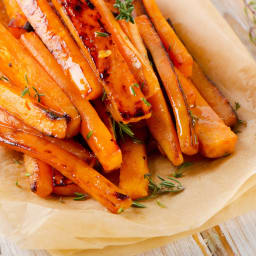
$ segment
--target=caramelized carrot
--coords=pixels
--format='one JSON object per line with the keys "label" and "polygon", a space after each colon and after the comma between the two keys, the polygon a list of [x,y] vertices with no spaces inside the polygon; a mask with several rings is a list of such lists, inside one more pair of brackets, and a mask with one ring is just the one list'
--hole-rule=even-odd
{"label": "caramelized carrot", "polygon": [[172,28],[162,14],[159,8],[154,0],[143,0],[144,5],[148,14],[156,29],[164,45],[164,46],[175,66],[177,66],[180,71],[187,77],[192,75],[193,58],[192,57],[187,50]]}
{"label": "caramelized carrot", "polygon": [[35,59],[31,56],[17,39],[0,23],[0,47],[2,51],[0,55],[0,71],[4,73],[5,76],[9,78],[12,83],[19,88],[21,93],[27,86],[32,97],[36,97],[38,100],[38,94],[44,94],[40,98],[40,102],[47,108],[63,115],[69,120],[67,130],[67,136],[71,137],[75,135],[79,132],[80,124],[80,117],[76,109],[62,90],[51,78]]}
{"label": "caramelized carrot", "polygon": [[92,150],[95,154],[106,171],[111,171],[120,167],[122,160],[121,152],[114,139],[110,132],[104,124],[100,119],[97,113],[88,101],[82,98],[79,92],[76,87],[72,86],[72,84],[67,78],[58,64],[54,58],[35,34],[28,33],[30,34],[24,34],[21,38],[22,42],[25,44],[32,54],[38,61],[46,70],[55,81],[66,93],[70,98],[73,103],[77,108],[80,113],[82,121],[81,129],[81,133],[85,139]]}
{"label": "caramelized carrot", "polygon": [[115,42],[113,40],[112,35],[105,30],[100,21],[100,15],[98,11],[87,3],[82,3],[81,1],[67,0],[54,0],[53,2],[57,10],[62,14],[63,20],[67,21],[66,23],[77,42],[80,46],[84,53],[89,51],[104,82],[103,84],[106,97],[106,104],[114,119],[118,122],[128,123],[133,122],[137,122],[143,119],[149,118],[151,114],[150,107],[143,102],[144,95],[143,95],[139,86],[133,86],[138,85],[136,81],[123,57],[120,53]]}
{"label": "caramelized carrot", "polygon": [[0,2],[0,22],[5,25],[7,26],[9,21],[8,14],[7,16],[6,9],[3,2],[1,0]]}
{"label": "caramelized carrot", "polygon": [[155,63],[157,69],[161,78],[169,98],[174,112],[180,145],[182,152],[188,155],[195,155],[198,151],[198,143],[197,136],[192,125],[192,120],[188,110],[187,102],[183,94],[183,92],[173,68],[172,64],[162,44],[160,39],[147,16],[143,15],[144,16],[137,17],[136,20],[142,37],[147,47],[151,53]]}
{"label": "caramelized carrot", "polygon": [[20,119],[26,124],[31,126],[47,135],[57,137],[62,139],[66,137],[67,127],[67,121],[65,117],[58,114],[46,108],[32,98],[27,95],[21,95],[21,92],[10,84],[2,81],[0,81],[0,105],[1,107]]}
{"label": "caramelized carrot", "polygon": [[67,178],[65,177],[59,172],[57,170],[53,169],[53,174],[52,178],[53,182],[53,194],[61,196],[76,196],[76,193],[79,193],[84,194],[85,192],[77,185]]}
{"label": "caramelized carrot", "polygon": [[237,140],[237,136],[221,119],[213,110],[203,98],[189,79],[187,79],[177,68],[176,70],[178,76],[187,99],[190,107],[191,114],[193,117],[193,122],[195,129],[196,133],[198,136],[200,147],[200,151],[203,156],[210,158],[218,158],[234,152]]}
{"label": "caramelized carrot", "polygon": [[228,101],[222,94],[219,90],[205,75],[199,66],[196,62],[194,62],[193,67],[193,72],[191,78],[192,81],[200,93],[212,108],[219,116],[224,122],[226,125],[231,127],[234,126],[238,122],[236,114]]}
{"label": "caramelized carrot", "polygon": [[135,77],[138,82],[143,85],[143,92],[147,98],[155,94],[157,89],[155,85],[157,82],[150,66],[143,59],[139,53],[130,41],[122,30],[119,24],[107,6],[104,2],[104,0],[91,0],[91,1],[101,15],[101,21],[106,29],[112,36],[120,52],[123,56],[129,66]]}
{"label": "caramelized carrot", "polygon": [[44,43],[52,53],[58,62],[74,84],[79,90],[83,98],[90,99],[97,98],[102,92],[102,87],[93,70],[93,69],[85,59],[67,30],[49,4],[47,0],[34,1],[34,0],[25,1],[21,0],[17,0],[18,3],[28,20]]}
{"label": "caramelized carrot", "polygon": [[[177,166],[181,165],[183,162],[183,158],[180,147],[176,131],[164,97],[161,89],[159,89],[156,94],[149,98],[148,99],[152,106],[152,117],[147,120],[147,124],[150,131],[153,136],[158,143],[161,150],[174,165]],[[127,35],[131,41],[143,57],[145,57],[145,61],[149,62],[146,48],[139,33],[137,25],[120,20],[120,24]],[[157,87],[160,88],[159,82]]]}
{"label": "caramelized carrot", "polygon": [[52,167],[45,163],[39,160],[29,156],[25,154],[24,157],[24,162],[25,168],[27,173],[25,174],[29,175],[30,187],[32,192],[33,192],[39,196],[44,198],[48,196],[52,193],[53,189],[52,174]]}
{"label": "caramelized carrot", "polygon": [[130,198],[126,195],[122,191],[83,161],[73,155],[53,144],[39,137],[0,125],[0,144],[6,146],[11,149],[21,152],[47,163],[62,173],[66,177],[75,183],[91,196],[98,201],[110,211],[114,213],[119,213],[128,208],[132,202]]}

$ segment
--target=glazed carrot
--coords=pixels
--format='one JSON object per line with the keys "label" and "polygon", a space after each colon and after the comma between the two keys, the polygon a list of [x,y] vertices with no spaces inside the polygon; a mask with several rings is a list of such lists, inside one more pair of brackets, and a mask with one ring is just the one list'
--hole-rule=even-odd
{"label": "glazed carrot", "polygon": [[189,79],[187,79],[177,68],[176,70],[178,76],[187,99],[190,107],[191,114],[193,117],[193,122],[195,129],[196,133],[198,136],[200,147],[200,151],[203,156],[210,158],[218,158],[234,152],[237,140],[237,136],[221,119],[213,110],[204,99]]}
{"label": "glazed carrot", "polygon": [[38,195],[39,196],[44,198],[48,196],[52,193],[53,189],[52,174],[52,167],[45,163],[41,161],[29,156],[25,154],[24,157],[24,164],[26,172],[26,175],[29,175],[29,179],[31,191]]}
{"label": "glazed carrot", "polygon": [[176,123],[181,150],[184,153],[188,155],[195,155],[198,151],[198,143],[197,136],[192,125],[192,120],[188,110],[186,99],[184,97],[183,92],[173,68],[172,64],[162,44],[160,39],[147,16],[144,15],[136,18],[140,33],[147,47],[151,53],[160,76],[165,88],[173,109],[176,121]]}
{"label": "glazed carrot", "polygon": [[175,66],[177,66],[180,71],[187,77],[192,75],[193,58],[192,57],[176,34],[172,27],[168,23],[166,19],[165,19],[155,1],[156,0],[143,0],[144,5],[149,16],[155,27],[155,28],[159,35],[164,45],[166,50],[169,54],[169,55]]}
{"label": "glazed carrot", "polygon": [[90,4],[72,0],[54,0],[53,2],[57,10],[62,14],[63,20],[66,20],[66,23],[83,52],[90,52],[92,58],[104,82],[103,85],[105,92],[105,102],[111,114],[116,121],[125,123],[136,122],[150,117],[151,113],[150,105],[145,104],[143,100],[145,97],[142,93],[140,88],[123,57],[119,51],[111,35],[105,30],[100,21],[100,14],[95,8],[91,8]]}
{"label": "glazed carrot", "polygon": [[143,59],[139,53],[130,41],[122,30],[119,24],[107,6],[104,2],[104,0],[91,0],[91,1],[101,15],[101,21],[104,26],[107,30],[112,36],[120,52],[123,56],[134,75],[137,81],[141,84],[143,84],[143,92],[147,98],[155,94],[157,88],[155,85],[157,82],[150,66]]}
{"label": "glazed carrot", "polygon": [[76,196],[76,193],[79,193],[84,194],[85,192],[77,185],[67,178],[62,175],[61,173],[54,169],[53,170],[53,174],[52,178],[53,184],[53,194],[61,196]]}
{"label": "glazed carrot", "polygon": [[[21,0],[17,0],[18,3],[28,20],[44,43],[52,53],[58,62],[74,84],[79,90],[83,98],[90,99],[97,98],[102,92],[102,87],[93,70],[80,51],[67,30],[49,4],[47,0],[34,1],[34,0],[25,1]],[[41,18],[43,15],[44,19]]]}
{"label": "glazed carrot", "polygon": [[128,196],[123,193],[123,191],[110,182],[99,173],[92,168],[83,161],[69,153],[39,137],[0,125],[0,144],[4,145],[11,149],[21,152],[38,159],[50,165],[62,173],[66,177],[78,185],[87,193],[98,201],[110,211],[114,213],[120,213],[131,205],[132,201]]}
{"label": "glazed carrot", "polygon": [[24,123],[33,127],[39,131],[47,135],[57,137],[62,139],[66,137],[67,127],[67,119],[63,116],[46,108],[32,98],[27,95],[22,95],[20,90],[14,87],[9,83],[4,82],[0,80],[0,106],[7,111],[22,120]]}
{"label": "glazed carrot", "polygon": [[141,143],[136,143],[130,138],[126,138],[121,144],[121,148],[123,156],[123,161],[122,165],[120,169],[120,178],[119,187],[133,199],[141,198],[148,195],[148,180],[144,176],[149,173],[149,170],[147,161],[146,148],[145,144]]}
{"label": "glazed carrot", "polygon": [[72,102],[77,108],[80,113],[82,121],[81,129],[81,133],[88,144],[99,160],[103,167],[106,171],[110,171],[119,168],[121,164],[122,160],[121,152],[114,139],[110,132],[104,124],[100,119],[97,113],[88,101],[82,98],[77,88],[73,86],[71,82],[67,78],[58,64],[54,58],[35,34],[30,33],[22,35],[21,40],[26,46],[41,65],[45,68],[48,73],[53,79],[66,93],[70,98]]}
{"label": "glazed carrot", "polygon": [[[183,162],[183,157],[181,152],[179,143],[176,131],[164,97],[161,89],[157,93],[148,99],[152,106],[152,117],[147,120],[147,124],[150,131],[153,136],[158,143],[161,150],[174,165],[177,166],[181,165]],[[128,23],[125,21],[119,20],[120,24],[123,29],[131,41],[143,57],[145,57],[145,61],[149,62],[146,48],[139,33],[138,28],[136,24]],[[160,88],[159,82],[158,87]]]}
{"label": "glazed carrot", "polygon": [[15,25],[18,27],[23,28],[27,22],[27,20],[25,16],[17,3],[17,1],[15,0],[3,0],[4,5],[8,16],[10,21],[14,20],[16,23]]}
{"label": "glazed carrot", "polygon": [[0,2],[0,22],[5,25],[7,26],[9,21],[8,14],[7,16],[6,9],[3,2],[1,0]]}
{"label": "glazed carrot", "polygon": [[233,109],[226,98],[225,98],[219,90],[205,75],[199,66],[196,62],[194,62],[193,67],[193,72],[191,78],[192,81],[200,93],[212,108],[224,122],[226,125],[231,127],[235,125],[237,122],[237,117]]}
{"label": "glazed carrot", "polygon": [[20,94],[27,86],[32,97],[36,97],[38,100],[38,94],[44,94],[40,98],[40,102],[47,108],[63,115],[69,120],[67,130],[67,137],[71,137],[75,135],[79,132],[80,124],[80,117],[76,109],[62,90],[51,78],[35,59],[31,56],[17,39],[0,23],[0,48],[3,49],[0,55],[0,71],[3,72],[5,76],[9,78],[12,83],[20,89]]}
{"label": "glazed carrot", "polygon": [[44,135],[38,131],[26,125],[20,120],[15,117],[6,111],[0,108],[0,123],[4,124],[7,128],[8,127],[24,132],[29,133],[42,138],[74,155],[84,161],[90,166],[94,166],[96,161],[95,156],[83,147],[78,143],[70,139],[66,140],[62,140]]}

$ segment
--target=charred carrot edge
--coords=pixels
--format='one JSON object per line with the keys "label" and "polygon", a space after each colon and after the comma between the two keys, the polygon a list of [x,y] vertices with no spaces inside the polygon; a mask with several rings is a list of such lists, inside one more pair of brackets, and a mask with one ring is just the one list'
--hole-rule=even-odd
{"label": "charred carrot edge", "polygon": [[143,119],[148,119],[151,115],[151,110],[150,106],[145,104],[142,100],[145,96],[143,95],[139,86],[136,87],[132,85],[138,84],[115,43],[113,43],[112,35],[108,33],[104,37],[97,35],[101,31],[105,31],[105,29],[99,21],[98,23],[99,12],[95,9],[90,9],[89,3],[79,4],[79,12],[77,12],[77,7],[72,0],[55,0],[53,2],[56,8],[61,14],[75,39],[84,53],[88,55],[88,50],[92,55],[90,58],[94,60],[98,69],[102,77],[102,84],[104,89],[107,106],[113,118],[118,122],[128,123],[137,122]]}
{"label": "charred carrot edge", "polygon": [[4,82],[0,80],[0,106],[23,121],[24,123],[33,127],[39,131],[47,135],[56,137],[62,139],[66,137],[67,127],[67,119],[59,114],[47,109],[39,103],[32,98],[27,95],[22,96],[22,92],[9,83]]}
{"label": "charred carrot edge", "polygon": [[165,48],[173,62],[176,67],[187,77],[191,76],[192,74],[193,59],[187,50],[170,25],[164,17],[161,12],[155,1],[156,0],[143,0],[144,5],[148,14],[156,29],[165,47]]}
{"label": "charred carrot edge", "polygon": [[[176,131],[164,97],[161,88],[157,93],[148,99],[152,106],[152,117],[146,121],[149,129],[151,133],[158,143],[162,151],[175,166],[178,166],[182,164],[184,160],[181,151]],[[146,48],[140,35],[138,28],[136,24],[129,23],[119,20],[120,24],[122,28],[125,32],[131,41],[137,49],[145,59],[145,61],[149,61]],[[160,85],[158,82],[158,86],[160,89]]]}
{"label": "charred carrot edge", "polygon": [[228,101],[222,94],[218,88],[207,78],[197,63],[194,60],[193,68],[193,72],[191,78],[192,81],[200,93],[212,108],[219,116],[224,122],[226,125],[231,127],[235,126],[238,120],[235,112],[232,107]]}
{"label": "charred carrot edge", "polygon": [[190,80],[185,77],[178,69],[176,69],[181,85],[187,98],[189,104],[195,130],[198,136],[200,147],[200,151],[203,156],[210,158],[218,158],[234,152],[237,140],[237,136],[221,119],[213,110],[203,98]]}
{"label": "charred carrot edge", "polygon": [[148,195],[148,180],[144,176],[149,173],[149,170],[147,161],[146,148],[145,144],[141,143],[137,143],[133,141],[129,138],[126,138],[121,144],[121,149],[123,156],[123,161],[122,165],[120,169],[120,178],[119,187],[129,195],[133,199],[141,198]]}
{"label": "charred carrot edge", "polygon": [[68,120],[67,137],[74,137],[79,131],[81,119],[76,109],[63,91],[51,78],[41,66],[22,45],[1,23],[0,25],[0,31],[1,35],[0,40],[0,44],[3,51],[0,57],[0,70],[21,92],[28,88],[31,96],[39,100],[40,96],[40,103],[46,108],[65,116]]}
{"label": "charred carrot edge", "polygon": [[6,111],[1,108],[0,109],[0,123],[4,124],[7,128],[8,127],[28,133],[32,134],[39,137],[44,138],[44,139],[74,155],[81,159],[91,166],[94,166],[95,164],[96,159],[94,155],[87,150],[78,143],[70,139],[68,140],[62,140],[48,136],[45,136],[41,133],[33,128],[26,125],[20,120]]}
{"label": "charred carrot edge", "polygon": [[162,44],[160,39],[147,16],[143,15],[136,18],[140,33],[147,47],[151,53],[155,63],[157,69],[161,78],[171,103],[174,112],[180,145],[182,152],[188,155],[193,155],[197,153],[199,146],[197,136],[192,125],[192,119],[189,113],[187,103],[182,89],[175,73],[171,62]]}
{"label": "charred carrot edge", "polygon": [[0,125],[0,144],[17,151],[21,152],[38,159],[50,165],[62,173],[66,177],[78,185],[87,193],[98,201],[110,211],[114,213],[119,213],[128,208],[132,202],[130,198],[122,192],[123,191],[110,182],[99,173],[78,158],[56,146],[39,137],[9,128]]}
{"label": "charred carrot edge", "polygon": [[111,171],[117,169],[121,166],[122,159],[121,152],[114,139],[110,132],[104,124],[100,119],[97,113],[93,108],[89,102],[81,97],[79,92],[66,77],[62,70],[53,57],[43,44],[42,42],[38,41],[35,35],[31,34],[24,34],[21,38],[22,42],[24,42],[31,51],[33,55],[37,60],[46,70],[57,84],[63,89],[70,98],[72,102],[77,108],[80,113],[82,121],[81,128],[81,133],[87,142],[89,146],[95,154],[99,160],[103,167],[106,172]]}
{"label": "charred carrot edge", "polygon": [[119,24],[107,6],[104,2],[104,0],[92,0],[92,2],[101,15],[101,20],[111,34],[118,47],[120,52],[123,56],[129,66],[135,77],[143,86],[143,92],[147,98],[155,94],[157,90],[155,83],[157,82],[151,68],[143,59],[122,30]]}
{"label": "charred carrot edge", "polygon": [[55,169],[53,169],[53,174],[52,178],[53,182],[53,194],[60,196],[76,196],[76,193],[84,194],[85,192],[77,185],[65,177],[58,171]]}
{"label": "charred carrot edge", "polygon": [[52,167],[45,163],[39,160],[29,156],[25,154],[24,157],[24,164],[26,172],[26,176],[29,176],[30,187],[32,192],[33,192],[39,196],[44,198],[50,196],[53,190],[52,175]]}
{"label": "charred carrot edge", "polygon": [[[30,1],[17,0],[18,3],[26,17],[48,49],[51,51],[58,62],[74,84],[79,90],[82,96],[87,99],[94,99],[101,95],[102,91],[102,87],[93,70],[89,64],[85,59],[83,55],[71,36],[58,17],[50,6],[47,0],[28,0]],[[55,46],[59,44],[59,48]],[[41,18],[43,14],[44,19]]]}

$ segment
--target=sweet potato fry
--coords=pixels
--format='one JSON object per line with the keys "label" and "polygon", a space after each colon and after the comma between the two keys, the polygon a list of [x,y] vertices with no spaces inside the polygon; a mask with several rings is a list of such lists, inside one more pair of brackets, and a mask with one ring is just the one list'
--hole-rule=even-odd
{"label": "sweet potato fry", "polygon": [[82,98],[77,88],[73,86],[71,82],[67,78],[58,64],[54,58],[43,44],[38,38],[35,34],[30,33],[22,35],[21,40],[24,44],[29,49],[31,53],[37,60],[46,70],[54,80],[66,93],[70,98],[73,103],[77,108],[80,113],[82,121],[81,129],[81,133],[85,139],[92,150],[95,154],[106,171],[111,171],[120,167],[122,160],[121,152],[119,148],[114,140],[114,138],[100,119],[97,113],[88,101]]}
{"label": "sweet potato fry", "polygon": [[141,84],[143,84],[143,92],[147,98],[155,94],[157,89],[155,85],[157,82],[150,66],[143,59],[139,53],[130,41],[122,30],[119,24],[103,0],[91,0],[91,1],[101,15],[101,21],[104,26],[107,30],[112,36],[120,52],[123,56],[134,75],[137,81]]}
{"label": "sweet potato fry", "polygon": [[192,75],[193,58],[192,57],[187,50],[172,28],[165,19],[155,1],[156,0],[143,0],[144,5],[148,14],[156,29],[164,45],[166,50],[169,54],[169,55],[175,66],[177,66],[180,71],[187,77]]}
{"label": "sweet potato fry", "polygon": [[76,193],[86,193],[80,187],[67,178],[62,175],[61,173],[54,169],[53,170],[53,174],[52,178],[53,182],[53,194],[61,196],[75,196]]}
{"label": "sweet potato fry", "polygon": [[111,114],[116,121],[125,123],[136,122],[150,117],[151,113],[150,106],[143,102],[144,95],[143,95],[139,86],[133,86],[138,84],[118,49],[116,44],[113,40],[112,35],[105,30],[100,21],[100,14],[95,8],[91,9],[89,3],[82,3],[81,1],[67,0],[54,0],[53,2],[57,10],[62,14],[63,20],[71,20],[66,22],[66,23],[84,53],[89,51],[94,61],[103,81],[104,81],[103,85],[105,92],[105,101]]}
{"label": "sweet potato fry", "polygon": [[[147,124],[150,131],[153,136],[160,146],[161,150],[174,165],[177,166],[181,165],[183,162],[183,157],[181,152],[179,143],[176,131],[164,97],[161,88],[157,93],[149,98],[148,99],[152,106],[152,117],[149,119],[147,119]],[[145,61],[149,62],[146,48],[139,33],[136,23],[135,24],[129,23],[125,21],[120,20],[119,22],[122,28],[125,32],[131,41],[143,57],[145,57]],[[160,88],[159,82],[158,87]]]}
{"label": "sweet potato fry", "polygon": [[31,191],[38,195],[39,196],[44,198],[52,194],[53,188],[52,176],[53,170],[52,172],[52,167],[45,163],[41,161],[29,156],[25,154],[24,157],[24,165],[28,176],[30,174],[29,178]]}
{"label": "sweet potato fry", "polygon": [[147,161],[146,148],[145,144],[133,142],[131,138],[126,138],[121,144],[121,149],[123,156],[123,162],[120,169],[120,178],[119,187],[133,199],[141,198],[148,195],[148,180],[143,176],[149,173],[149,170]]}
{"label": "sweet potato fry", "polygon": [[8,127],[24,132],[29,133],[42,138],[50,142],[72,154],[76,156],[87,163],[89,165],[94,167],[96,159],[95,156],[78,143],[70,139],[65,140],[61,140],[53,137],[45,136],[41,133],[33,128],[26,125],[20,120],[15,117],[6,111],[0,108],[0,123],[4,124],[7,128]]}
{"label": "sweet potato fry", "polygon": [[236,124],[238,120],[236,114],[226,98],[225,98],[219,90],[205,75],[197,63],[194,60],[193,68],[193,72],[191,78],[192,81],[200,93],[216,113],[222,119],[226,125],[232,127]]}
{"label": "sweet potato fry", "polygon": [[97,200],[109,210],[114,213],[120,213],[131,205],[132,201],[128,196],[123,193],[123,191],[110,182],[99,173],[92,168],[83,161],[73,155],[53,144],[39,137],[0,125],[0,144],[1,144],[17,151],[22,152],[32,157],[34,157],[50,165],[62,173],[66,177],[78,185],[87,193]]}
{"label": "sweet potato fry", "polygon": [[5,109],[10,113],[22,120],[26,124],[31,126],[38,130],[47,135],[56,137],[62,139],[66,137],[67,127],[67,121],[65,117],[61,115],[46,108],[32,98],[27,95],[22,96],[20,90],[14,87],[9,83],[4,82],[0,80],[0,106]]}
{"label": "sweet potato fry", "polygon": [[192,125],[192,120],[189,114],[187,103],[185,98],[183,92],[173,68],[172,64],[162,44],[160,39],[147,16],[144,15],[136,18],[140,33],[147,47],[151,53],[160,76],[165,88],[173,109],[176,121],[176,123],[181,150],[184,153],[188,155],[195,155],[198,151],[198,143],[197,136]]}
{"label": "sweet potato fry", "polygon": [[203,156],[210,158],[218,158],[234,152],[237,140],[237,136],[221,119],[213,110],[204,99],[189,79],[188,79],[176,68],[176,73],[177,73],[183,89],[189,104],[195,130],[198,136],[200,147],[200,151]]}
{"label": "sweet potato fry", "polygon": [[[40,103],[50,109],[65,116],[69,120],[67,130],[67,137],[72,137],[78,133],[80,128],[80,117],[76,109],[62,90],[51,78],[35,59],[27,52],[19,41],[0,23],[0,46],[1,50],[0,59],[0,71],[4,73],[5,76],[9,78],[12,83],[20,89],[20,94],[28,86],[31,96],[39,100],[39,95],[40,97]],[[40,96],[39,94],[43,94],[45,96]]]}
{"label": "sweet potato fry", "polygon": [[[42,0],[38,1],[30,0],[25,1],[21,0],[17,0],[18,3],[28,20],[49,50],[50,50],[58,62],[74,84],[79,90],[83,98],[92,99],[97,98],[102,92],[102,87],[93,70],[80,51],[67,30],[49,4],[47,0]],[[41,18],[43,15],[44,19]]]}

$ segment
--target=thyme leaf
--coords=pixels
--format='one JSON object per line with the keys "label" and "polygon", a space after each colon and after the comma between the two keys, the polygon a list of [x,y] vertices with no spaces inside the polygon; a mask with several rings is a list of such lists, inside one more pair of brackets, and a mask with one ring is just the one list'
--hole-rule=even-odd
{"label": "thyme leaf", "polygon": [[185,162],[177,168],[177,170],[173,175],[173,177],[177,178],[181,178],[183,176],[183,172],[184,173],[186,168],[191,166],[192,165],[194,164],[191,162]]}
{"label": "thyme leaf", "polygon": [[76,201],[80,201],[88,199],[88,195],[86,194],[84,194],[76,192],[76,193],[73,194],[76,196],[73,200]]}
{"label": "thyme leaf", "polygon": [[132,13],[134,9],[133,0],[116,0],[114,7],[118,9],[119,13],[116,17],[117,20],[125,20],[134,24],[134,19],[132,15]]}

